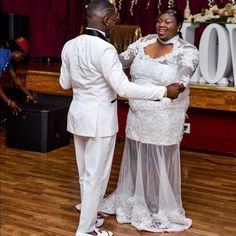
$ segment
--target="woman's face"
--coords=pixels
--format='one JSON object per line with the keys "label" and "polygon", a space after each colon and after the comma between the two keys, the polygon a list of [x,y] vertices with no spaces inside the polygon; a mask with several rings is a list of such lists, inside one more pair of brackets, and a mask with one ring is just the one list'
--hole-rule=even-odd
{"label": "woman's face", "polygon": [[174,16],[167,13],[163,13],[165,14],[160,15],[156,24],[156,30],[158,35],[160,39],[165,41],[170,39],[177,35],[179,28],[180,30],[180,25],[177,24],[176,19]]}

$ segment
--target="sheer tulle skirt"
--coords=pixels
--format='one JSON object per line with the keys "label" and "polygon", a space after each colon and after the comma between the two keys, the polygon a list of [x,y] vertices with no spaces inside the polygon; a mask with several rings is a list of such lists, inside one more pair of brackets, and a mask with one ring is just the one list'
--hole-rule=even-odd
{"label": "sheer tulle skirt", "polygon": [[154,232],[173,232],[182,231],[188,229],[192,223],[191,219],[186,218],[184,210],[182,206],[181,193],[181,183],[180,160],[179,145],[161,146],[150,144],[145,144],[126,138],[122,163],[117,188],[113,193],[103,200],[99,207],[99,211],[108,214],[115,214],[118,223],[130,223],[139,230],[144,230]]}

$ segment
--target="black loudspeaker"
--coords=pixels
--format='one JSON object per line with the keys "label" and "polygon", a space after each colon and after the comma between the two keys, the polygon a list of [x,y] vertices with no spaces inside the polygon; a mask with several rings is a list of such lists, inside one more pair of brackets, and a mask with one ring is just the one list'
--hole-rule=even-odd
{"label": "black loudspeaker", "polygon": [[12,13],[0,13],[0,40],[3,42],[10,40],[12,40],[22,36],[28,40],[29,40],[30,35],[30,31],[29,18],[30,17]]}
{"label": "black loudspeaker", "polygon": [[67,125],[67,120],[68,106],[61,106],[49,104],[35,103],[27,103],[19,105],[22,111],[17,114],[19,115],[9,114],[7,119],[6,130],[6,146],[12,148],[35,151],[43,152],[47,152],[55,149],[69,144],[70,136],[66,129]]}

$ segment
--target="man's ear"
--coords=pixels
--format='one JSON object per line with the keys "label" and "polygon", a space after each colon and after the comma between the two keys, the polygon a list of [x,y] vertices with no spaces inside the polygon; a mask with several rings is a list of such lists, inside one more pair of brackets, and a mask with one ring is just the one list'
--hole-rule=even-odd
{"label": "man's ear", "polygon": [[103,22],[106,27],[108,26],[109,18],[110,17],[106,16],[103,18]]}

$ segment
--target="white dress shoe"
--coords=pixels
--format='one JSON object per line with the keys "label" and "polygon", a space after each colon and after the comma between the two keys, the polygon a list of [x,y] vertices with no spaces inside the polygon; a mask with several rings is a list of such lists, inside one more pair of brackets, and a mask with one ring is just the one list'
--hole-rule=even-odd
{"label": "white dress shoe", "polygon": [[113,233],[110,231],[101,231],[95,230],[97,234],[97,236],[113,236]]}
{"label": "white dress shoe", "polygon": [[[97,234],[97,236],[113,236],[113,233],[110,231],[101,231],[95,230],[95,231]],[[76,231],[76,236],[91,236],[92,234],[77,232]]]}
{"label": "white dress shoe", "polygon": [[77,231],[75,236],[91,236],[91,234],[84,233],[78,232]]}

